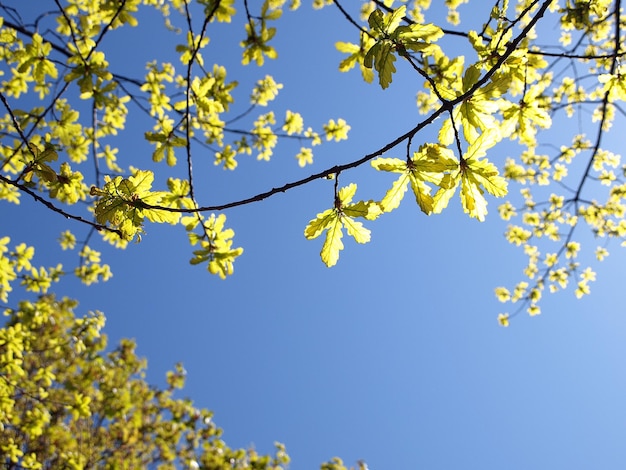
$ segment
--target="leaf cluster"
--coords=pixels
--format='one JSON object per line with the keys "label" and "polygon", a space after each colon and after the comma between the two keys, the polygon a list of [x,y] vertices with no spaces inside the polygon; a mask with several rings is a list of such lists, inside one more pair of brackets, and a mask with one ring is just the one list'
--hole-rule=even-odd
{"label": "leaf cluster", "polygon": [[370,69],[374,68],[378,73],[380,86],[385,89],[391,84],[392,76],[396,71],[394,63],[396,59],[395,53],[401,56],[407,56],[412,52],[428,52],[432,47],[432,43],[443,36],[442,29],[432,24],[419,24],[401,25],[406,12],[406,6],[404,5],[386,14],[377,8],[370,14],[368,22],[370,29],[369,35],[376,41],[367,51],[363,59],[364,66]]}
{"label": "leaf cluster", "polygon": [[180,363],[167,374],[167,386],[159,389],[146,383],[146,361],[136,355],[134,342],[124,339],[114,348],[107,348],[107,339],[102,330],[105,318],[101,312],[91,312],[82,318],[75,315],[76,301],[47,295],[32,301],[20,302],[19,306],[5,311],[7,322],[0,330],[0,419],[2,429],[0,435],[1,463],[8,468],[40,469],[45,468],[149,468],[156,466],[163,469],[188,468],[220,469],[225,468],[258,469],[275,469],[290,462],[284,446],[277,443],[274,455],[261,455],[253,449],[230,448],[221,438],[222,430],[213,423],[211,411],[194,407],[192,401],[174,396],[184,385],[186,372]]}

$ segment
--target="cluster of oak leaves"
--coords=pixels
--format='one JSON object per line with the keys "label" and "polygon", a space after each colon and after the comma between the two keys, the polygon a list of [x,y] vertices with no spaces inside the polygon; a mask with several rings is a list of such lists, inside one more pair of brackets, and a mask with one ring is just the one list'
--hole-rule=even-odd
{"label": "cluster of oak leaves", "polygon": [[[520,208],[507,201],[498,208],[505,221],[521,216],[521,224],[511,224],[505,235],[510,242],[523,248],[529,261],[524,273],[529,278],[511,289],[497,288],[499,300],[522,303],[531,315],[540,313],[538,303],[546,286],[553,293],[575,279],[577,297],[586,294],[596,274],[575,262],[581,245],[570,238],[574,228],[582,219],[598,237],[622,239],[626,233],[623,201],[626,187],[615,173],[621,169],[619,156],[578,134],[551,155],[537,154],[537,131],[551,127],[555,112],[574,115],[580,105],[592,105],[591,122],[597,123],[599,135],[612,127],[618,102],[626,99],[626,81],[621,73],[619,41],[615,42],[613,2],[606,0],[553,2],[519,1],[511,9],[506,1],[497,1],[483,30],[465,35],[478,59],[468,66],[463,56],[450,58],[436,42],[445,35],[440,27],[422,21],[431,1],[417,0],[393,8],[393,2],[364,2],[361,14],[366,21],[358,43],[337,42],[337,49],[349,55],[339,64],[342,72],[359,66],[364,79],[386,88],[391,84],[397,60],[406,60],[424,79],[424,90],[418,93],[417,104],[423,114],[443,118],[437,142],[424,144],[401,159],[381,156],[367,160],[376,170],[398,175],[380,201],[354,201],[358,185],[335,186],[334,204],[308,223],[303,234],[310,239],[325,235],[320,257],[328,267],[338,263],[344,231],[360,244],[370,241],[370,232],[359,219],[372,220],[397,208],[410,187],[420,209],[427,214],[441,213],[458,190],[464,211],[482,222],[488,212],[485,192],[498,198],[507,195],[507,181],[546,186],[564,181],[576,155],[589,154],[591,164],[580,184],[566,195],[550,193],[538,204],[528,186],[523,188]],[[130,0],[119,2],[72,0],[58,16],[54,38],[68,40],[66,44],[46,40],[35,30],[28,34],[2,17],[0,40],[3,79],[1,91],[6,113],[0,121],[3,134],[0,199],[17,204],[25,194],[68,216],[76,204],[93,197],[91,226],[118,248],[141,236],[145,221],[184,225],[194,250],[192,264],[206,263],[210,272],[224,278],[233,272],[233,262],[244,250],[233,246],[234,231],[226,227],[225,214],[210,214],[196,201],[189,180],[169,178],[165,191],[153,191],[154,172],[133,168],[127,177],[117,162],[117,148],[111,146],[112,138],[124,129],[130,100],[141,93],[146,97],[144,110],[154,121],[154,128],[144,136],[154,147],[153,160],[173,166],[190,161],[190,143],[200,141],[216,148],[215,164],[234,171],[238,156],[255,153],[260,161],[270,159],[282,133],[308,143],[296,156],[301,167],[312,163],[314,145],[346,139],[350,126],[342,119],[328,121],[320,132],[306,127],[300,114],[288,110],[281,125],[272,111],[258,115],[250,131],[231,134],[223,117],[233,102],[231,92],[238,84],[227,81],[224,66],[205,67],[202,50],[209,43],[206,34],[187,33],[186,42],[175,47],[186,73],[179,74],[171,63],[150,62],[144,80],[138,83],[113,72],[98,44],[104,33],[138,21],[135,14],[141,4],[159,9],[167,22],[174,11],[188,16],[186,1]],[[130,379],[142,373],[143,365],[134,357],[132,344],[124,344],[106,359],[97,355],[105,346],[100,315],[71,323],[73,304],[44,295],[38,301],[7,310],[9,325],[0,331],[0,347],[4,378],[0,383],[0,397],[16,396],[14,378],[33,373],[32,388],[19,393],[42,400],[51,392],[60,410],[73,416],[72,427],[59,427],[55,439],[69,441],[85,430],[77,429],[80,419],[89,417],[91,396],[80,394],[79,382],[101,381],[104,368],[91,364],[94,357],[120,365],[109,390],[95,391],[103,421],[143,402],[147,422],[129,423],[93,444],[94,456],[111,448],[111,442],[143,442],[145,455],[162,455],[184,434],[190,443],[174,456],[212,469],[228,462],[264,461],[253,468],[275,468],[289,461],[280,445],[274,457],[258,457],[253,451],[229,450],[223,443],[208,414],[170,397],[185,375],[179,369],[167,378],[171,388],[157,393]],[[592,79],[584,86],[575,78],[554,75],[545,56],[532,46],[533,33],[530,29],[510,48],[519,33],[536,18],[539,9],[559,16],[563,51],[580,37]],[[16,280],[29,291],[44,294],[64,273],[63,267],[33,267],[34,248],[21,244],[9,248],[9,237],[0,238],[0,300],[5,304]],[[277,30],[270,25],[282,15],[286,0],[264,0],[257,15],[248,15],[242,62],[260,65],[277,55],[270,42]],[[110,278],[111,272],[96,250],[83,243],[79,254],[81,261],[74,274],[87,284]],[[35,347],[75,358],[75,370],[64,371],[42,365],[32,372],[23,351]],[[234,0],[199,0],[208,20],[229,23],[235,14]],[[255,110],[274,100],[282,86],[269,75],[257,82],[250,97]],[[520,144],[520,159],[507,159],[502,173],[485,155],[505,138]],[[35,442],[52,419],[51,411],[35,407],[20,418]],[[42,441],[31,456],[10,440],[1,449],[23,468],[41,468],[36,455],[51,443]],[[86,126],[63,93],[73,85],[82,99],[91,103],[98,119]],[[605,202],[582,199],[581,188],[589,178],[609,189]],[[84,184],[85,173],[71,167],[85,162],[91,154],[107,171],[97,170],[93,185]],[[42,321],[52,317],[60,329],[72,330],[68,344],[43,333]],[[68,451],[62,461],[74,469],[89,466],[84,453]],[[16,401],[0,398],[0,423],[16,421],[11,411]],[[76,387],[47,391],[48,385],[63,376],[65,381],[77,381]],[[77,247],[77,238],[67,230],[59,239],[64,250]],[[168,428],[157,414],[180,416],[180,429]],[[447,1],[450,24],[457,24],[459,1]],[[541,253],[536,242],[541,238],[556,242],[557,250]],[[40,99],[40,104],[28,110],[17,106],[24,97]],[[129,383],[138,388],[124,402],[119,394]],[[198,458],[194,446],[203,439],[208,450]],[[600,261],[609,253],[604,246],[595,251]],[[499,315],[500,324],[508,326],[509,314]],[[315,0],[314,6],[321,8],[332,0]],[[69,157],[55,169],[60,153]],[[339,460],[325,468],[344,468]],[[121,453],[116,458],[127,462],[131,457]]]}
{"label": "cluster of oak leaves", "polygon": [[[551,11],[560,11],[563,33],[560,41],[564,46],[572,42],[570,31],[581,27],[580,21],[601,18],[599,30],[591,33],[598,45],[586,48],[587,55],[605,53],[603,66],[618,73],[600,73],[600,67],[594,69],[598,85],[589,92],[570,78],[565,78],[550,98],[545,90],[554,83],[553,73],[544,71],[548,64],[540,54],[529,54],[527,37],[513,50],[506,50],[513,37],[513,29],[500,21],[494,29],[487,27],[482,35],[470,31],[468,38],[480,60],[466,68],[463,56],[451,59],[432,43],[444,34],[438,27],[417,23],[401,25],[405,12],[403,7],[385,14],[375,10],[369,17],[370,34],[361,34],[361,45],[338,43],[337,48],[352,55],[340,64],[343,71],[359,63],[365,80],[372,81],[372,68],[377,71],[380,85],[385,89],[391,82],[395,58],[391,50],[406,58],[405,51],[420,52],[424,60],[424,69],[430,76],[425,81],[426,92],[418,92],[418,106],[425,115],[445,103],[458,102],[440,129],[438,142],[423,145],[405,160],[394,158],[377,158],[370,162],[375,169],[400,174],[381,201],[351,203],[357,185],[349,185],[338,192],[334,208],[326,211],[310,222],[305,231],[306,238],[313,238],[328,230],[321,254],[323,261],[330,266],[336,263],[341,249],[342,227],[360,244],[369,241],[370,233],[355,217],[373,219],[398,207],[409,185],[420,208],[427,214],[442,212],[458,187],[463,210],[482,222],[487,214],[486,192],[499,198],[507,194],[507,180],[542,185],[564,181],[574,157],[583,151],[592,149],[594,179],[609,187],[618,179],[613,170],[620,167],[620,156],[592,145],[583,135],[575,135],[571,146],[562,145],[555,157],[536,154],[538,130],[552,127],[550,112],[560,108],[572,117],[575,103],[593,99],[600,104],[593,112],[593,122],[601,121],[601,132],[610,129],[615,110],[606,104],[625,99],[626,84],[619,69],[606,60],[615,44],[599,41],[612,25],[606,19],[611,2],[578,2],[560,10],[556,2],[549,7]],[[581,217],[590,225],[596,236],[624,237],[623,198],[624,186],[615,184],[605,204],[580,199],[580,189],[587,175],[571,198],[551,193],[540,211],[528,187],[523,189],[523,225],[510,225],[506,234],[508,241],[523,248],[530,261],[523,273],[535,284],[521,281],[512,292],[501,286],[495,291],[502,303],[523,301],[530,315],[540,314],[538,303],[547,284],[551,293],[566,287],[571,277],[577,274],[576,297],[589,294],[589,282],[596,279],[591,267],[581,270],[575,260],[581,245],[570,238]],[[521,163],[507,159],[502,177],[494,164],[485,158],[486,152],[500,141],[507,138],[522,145]],[[531,240],[543,238],[562,243],[559,249],[542,256]],[[501,217],[509,221],[518,212],[510,201],[498,207]],[[484,85],[477,83],[505,54],[506,58]],[[523,11],[533,3],[536,9],[539,2],[518,2],[517,12]],[[605,247],[598,247],[595,254],[600,261],[609,254]],[[509,325],[509,314],[500,314],[498,320],[504,327]],[[494,6],[493,18],[503,18]],[[468,148],[462,153],[461,139]],[[563,235],[562,226],[569,227]]]}

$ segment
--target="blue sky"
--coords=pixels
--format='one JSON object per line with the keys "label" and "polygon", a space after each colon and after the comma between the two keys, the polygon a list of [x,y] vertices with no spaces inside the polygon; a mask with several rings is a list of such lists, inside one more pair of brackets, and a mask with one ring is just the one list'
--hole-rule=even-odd
{"label": "blue sky", "polygon": [[[599,279],[589,297],[577,301],[571,291],[544,298],[542,315],[532,318],[521,315],[505,330],[495,320],[502,308],[493,295],[493,287],[519,281],[526,258],[502,237],[506,225],[497,218],[498,199],[490,198],[488,220],[482,224],[463,215],[457,196],[443,215],[426,217],[408,196],[399,210],[366,225],[373,230],[372,242],[362,246],[348,241],[337,266],[328,270],[318,258],[322,240],[306,241],[302,233],[309,220],[332,204],[332,181],[320,180],[263,202],[227,211],[228,225],[236,231],[235,243],[246,250],[225,282],[188,263],[191,251],[183,229],[150,225],[142,242],[119,252],[98,244],[115,275],[108,283],[85,288],[67,280],[55,292],[80,299],[82,310],[104,310],[111,344],[126,336],[137,339],[139,354],[149,359],[149,380],[162,384],[165,372],[182,360],[189,375],[184,394],[213,412],[229,446],[253,446],[268,453],[274,441],[285,442],[295,470],[314,468],[337,454],[349,465],[364,458],[371,469],[526,468],[623,468],[626,463],[626,379],[623,364],[626,353],[623,282],[624,255],[615,244],[610,257],[598,267]],[[334,42],[356,40],[355,32],[333,7],[314,13],[308,4],[279,20],[276,44],[280,57],[263,69],[239,67],[241,29],[210,25],[211,46],[204,60],[227,66],[229,78],[241,81],[234,114],[246,108],[249,86],[268,72],[284,85],[275,108],[301,111],[307,124],[319,127],[330,118],[344,117],[352,127],[349,141],[315,148],[315,166],[299,169],[293,156],[300,144],[281,145],[270,163],[241,159],[239,168],[232,174],[212,165],[212,154],[195,153],[199,198],[210,205],[246,197],[373,151],[414,126],[419,119],[414,98],[420,82],[402,65],[389,90],[363,83],[358,72],[339,74]],[[77,260],[58,249],[55,240],[68,222],[25,200],[21,207],[0,206],[5,234],[37,246],[37,261],[49,265],[61,258],[68,267]],[[158,53],[171,60],[176,40],[161,34],[158,23],[148,21],[147,29],[111,36],[109,59],[113,68],[136,67],[133,77],[144,74],[138,58]],[[139,167],[168,169],[152,165],[149,146],[141,141],[146,124],[134,120],[120,143],[123,162]],[[381,198],[390,181],[367,166],[341,175],[341,183],[358,182],[357,198]],[[501,166],[508,150],[498,146],[489,158]],[[420,135],[424,142],[434,139],[436,127]],[[70,224],[78,237],[87,230]],[[592,250],[596,243],[584,235]]]}

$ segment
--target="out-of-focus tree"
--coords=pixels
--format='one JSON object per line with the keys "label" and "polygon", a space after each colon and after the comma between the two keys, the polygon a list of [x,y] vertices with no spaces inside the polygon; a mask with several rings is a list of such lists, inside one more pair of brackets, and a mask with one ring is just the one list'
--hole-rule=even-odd
{"label": "out-of-focus tree", "polygon": [[135,343],[125,339],[112,351],[106,353],[107,340],[102,331],[106,320],[102,312],[92,312],[82,318],[75,315],[76,301],[45,294],[34,301],[22,301],[16,309],[6,309],[7,322],[0,332],[0,462],[6,469],[28,469],[151,468],[228,469],[282,469],[290,461],[283,446],[277,443],[274,455],[260,455],[253,449],[231,449],[221,438],[222,430],[213,423],[211,411],[195,408],[190,400],[175,397],[175,392],[184,387],[185,371],[181,364],[167,374],[167,388],[149,386],[145,379],[146,361],[135,354]]}

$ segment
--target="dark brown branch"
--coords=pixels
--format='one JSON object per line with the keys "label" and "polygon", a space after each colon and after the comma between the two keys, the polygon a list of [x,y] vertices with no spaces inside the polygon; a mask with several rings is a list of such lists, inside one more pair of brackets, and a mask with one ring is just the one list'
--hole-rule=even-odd
{"label": "dark brown branch", "polygon": [[363,33],[368,35],[371,36],[371,33],[365,29],[355,21],[353,17],[347,12],[339,2],[338,0],[333,0],[333,2],[341,12],[346,19],[350,23],[358,29]]}
{"label": "dark brown branch", "polygon": [[[188,194],[196,206],[196,202],[194,193],[193,174],[193,168],[191,150],[191,113],[190,111],[191,105],[190,101],[192,92],[191,87],[191,74],[194,62],[201,46],[202,40],[204,38],[208,24],[216,13],[220,5],[220,1],[216,1],[212,9],[205,17],[202,26],[197,46],[194,46],[187,68],[186,79],[186,96],[185,119],[186,147],[187,160],[188,180],[190,189]],[[195,36],[193,33],[191,18],[187,3],[185,3],[186,13],[189,31],[191,35],[192,41],[195,41]]]}
{"label": "dark brown branch", "polygon": [[120,230],[111,228],[105,225],[99,224],[90,220],[88,220],[80,216],[69,213],[62,209],[56,206],[50,201],[41,196],[25,185],[14,180],[12,180],[0,174],[0,181],[17,188],[21,191],[31,196],[36,201],[42,204],[51,210],[63,216],[68,219],[74,220],[88,225],[99,231],[104,230],[117,234],[121,238],[123,238]]}
{"label": "dark brown branch", "polygon": [[608,59],[618,57],[622,57],[626,56],[626,52],[623,52],[615,54],[593,55],[577,54],[565,53],[553,53],[545,51],[537,50],[527,50],[528,54],[545,56],[546,57],[550,57],[570,59],[592,60],[597,59]]}
{"label": "dark brown branch", "polygon": [[[609,97],[611,90],[607,89],[603,98],[601,107],[602,109],[600,122],[598,126],[598,132],[592,153],[588,162],[574,199],[578,200],[582,191],[583,186],[588,178],[596,156],[600,148],[601,141],[604,131],[603,127],[607,117],[607,110],[610,103]],[[614,74],[618,65],[618,52],[620,48],[620,26],[621,0],[616,0],[615,11],[614,9],[615,22],[614,55],[609,74]]]}

